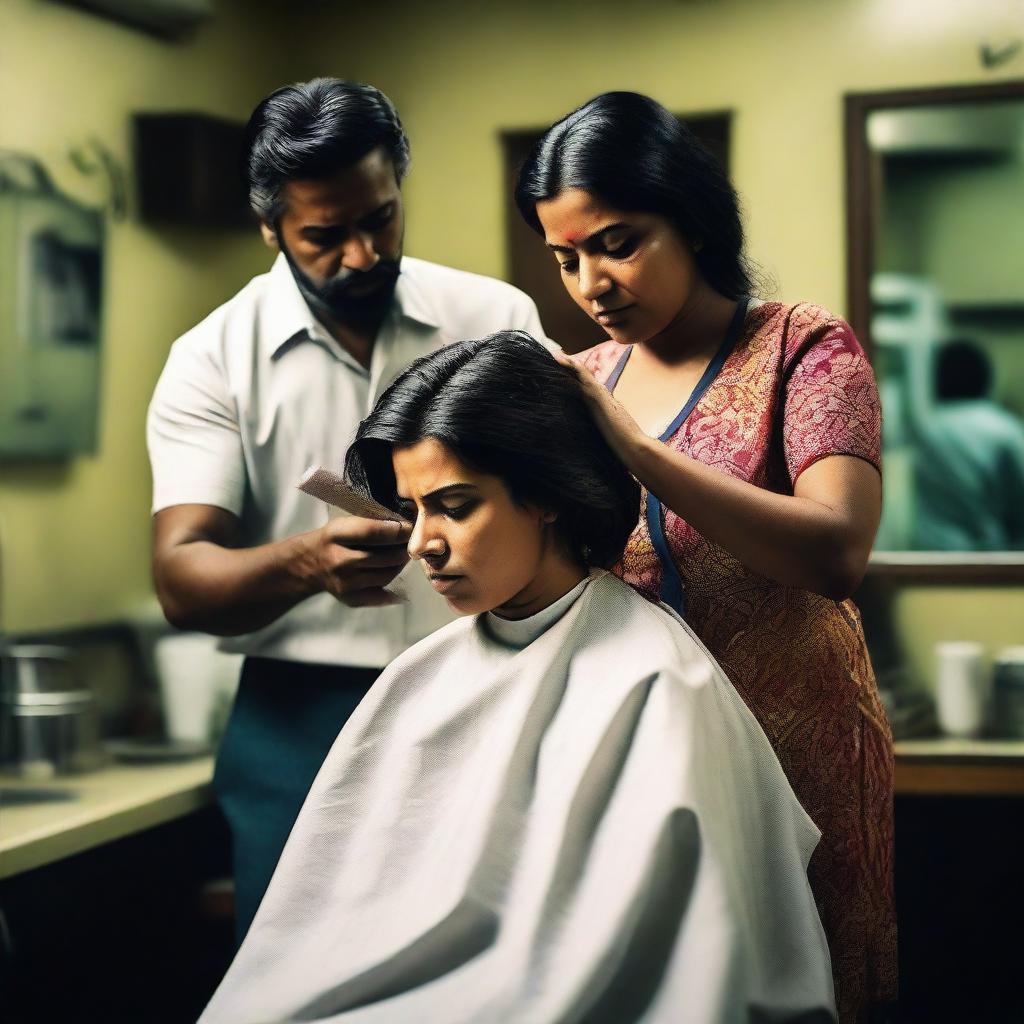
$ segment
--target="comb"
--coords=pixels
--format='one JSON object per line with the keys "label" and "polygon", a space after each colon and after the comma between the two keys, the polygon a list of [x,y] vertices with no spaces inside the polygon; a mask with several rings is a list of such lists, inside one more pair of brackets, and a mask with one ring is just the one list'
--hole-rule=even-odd
{"label": "comb", "polygon": [[359,517],[379,520],[402,521],[399,515],[351,486],[339,475],[323,467],[312,466],[305,472],[297,487],[302,491],[350,514]]}

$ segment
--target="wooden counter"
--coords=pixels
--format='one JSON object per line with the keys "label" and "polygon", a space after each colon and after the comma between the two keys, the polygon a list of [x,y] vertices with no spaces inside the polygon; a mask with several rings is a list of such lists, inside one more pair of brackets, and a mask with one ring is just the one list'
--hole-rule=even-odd
{"label": "wooden counter", "polygon": [[[145,765],[118,765],[79,775],[66,775],[42,782],[0,777],[0,879],[65,858],[82,851],[164,823],[206,806],[212,801],[213,757],[205,757],[178,763]],[[38,790],[39,800],[24,800]]]}
{"label": "wooden counter", "polygon": [[895,743],[896,759],[895,789],[897,795],[938,796],[1024,796],[1024,740],[1004,740],[988,739],[968,740],[943,737],[900,740]]}
{"label": "wooden counter", "polygon": [[[181,763],[139,766],[117,765],[79,776],[64,776],[44,782],[31,782],[0,776],[0,878],[8,877],[186,815],[211,803],[212,756]],[[896,795],[1024,796],[1024,740],[962,740],[947,738],[901,740],[896,743]],[[32,790],[42,791],[50,799],[22,803],[18,796]]]}

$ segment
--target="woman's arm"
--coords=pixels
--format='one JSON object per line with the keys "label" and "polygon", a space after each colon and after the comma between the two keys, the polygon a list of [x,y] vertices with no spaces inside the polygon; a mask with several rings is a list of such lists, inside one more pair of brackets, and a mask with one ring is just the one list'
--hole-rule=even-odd
{"label": "woman's arm", "polygon": [[723,547],[748,568],[784,584],[796,586],[839,600],[850,596],[862,579],[880,517],[882,480],[874,466],[856,456],[832,455],[815,462],[797,478],[794,496],[780,495],[715,470],[645,435],[633,448],[626,464],[647,489],[709,540]]}
{"label": "woman's arm", "polygon": [[863,577],[881,513],[881,478],[874,466],[857,456],[833,455],[814,461],[795,481],[793,496],[781,495],[724,474],[685,455],[644,434],[626,410],[589,371],[563,356],[557,358],[577,373],[601,431],[627,467],[648,490],[707,539],[721,546],[749,569],[784,584],[801,587],[837,600],[848,597]]}

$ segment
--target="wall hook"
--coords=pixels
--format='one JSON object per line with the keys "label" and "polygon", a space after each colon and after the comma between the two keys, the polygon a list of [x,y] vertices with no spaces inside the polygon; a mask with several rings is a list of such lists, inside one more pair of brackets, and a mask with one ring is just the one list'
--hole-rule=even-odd
{"label": "wall hook", "polygon": [[1015,39],[1006,43],[997,45],[987,41],[979,44],[979,59],[984,68],[995,68],[1005,63],[1019,53],[1024,44],[1021,39]]}
{"label": "wall hook", "polygon": [[108,148],[97,137],[89,137],[85,142],[70,148],[69,158],[76,169],[85,176],[101,175],[104,179],[107,189],[107,203],[112,219],[119,221],[125,219],[127,212],[125,177],[123,169]]}

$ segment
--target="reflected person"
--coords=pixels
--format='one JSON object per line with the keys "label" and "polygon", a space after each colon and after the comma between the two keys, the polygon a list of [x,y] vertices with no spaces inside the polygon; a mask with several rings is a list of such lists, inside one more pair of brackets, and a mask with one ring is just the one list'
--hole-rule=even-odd
{"label": "reflected person", "polygon": [[916,503],[912,546],[923,550],[969,551],[1007,551],[1024,549],[1024,421],[991,399],[992,367],[988,355],[969,339],[955,339],[944,344],[938,351],[935,364],[935,403],[927,420],[919,426],[914,471]]}

